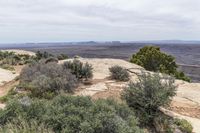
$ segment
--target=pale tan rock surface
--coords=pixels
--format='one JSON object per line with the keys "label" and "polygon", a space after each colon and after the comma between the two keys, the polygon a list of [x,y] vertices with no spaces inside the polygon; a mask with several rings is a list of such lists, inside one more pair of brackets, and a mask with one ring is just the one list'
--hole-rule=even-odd
{"label": "pale tan rock surface", "polygon": [[11,71],[0,68],[0,86],[6,83],[6,82],[10,82],[11,81],[17,76],[19,75],[17,74],[15,74],[12,72]]}
{"label": "pale tan rock surface", "polygon": [[6,50],[0,50],[3,51],[13,52],[19,55],[26,55],[35,56],[35,53],[30,51],[23,50],[13,49],[10,49]]}

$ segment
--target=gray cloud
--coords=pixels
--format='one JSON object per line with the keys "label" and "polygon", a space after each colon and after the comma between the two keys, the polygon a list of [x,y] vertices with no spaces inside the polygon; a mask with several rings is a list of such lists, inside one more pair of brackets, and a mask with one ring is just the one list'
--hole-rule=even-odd
{"label": "gray cloud", "polygon": [[199,16],[200,12],[200,1],[196,0],[118,0],[54,0],[0,0],[0,42],[16,42],[61,41],[69,41],[92,40],[97,40],[101,41],[108,40],[123,40],[127,41],[134,40],[144,40],[167,39],[199,39],[200,27],[200,20]]}

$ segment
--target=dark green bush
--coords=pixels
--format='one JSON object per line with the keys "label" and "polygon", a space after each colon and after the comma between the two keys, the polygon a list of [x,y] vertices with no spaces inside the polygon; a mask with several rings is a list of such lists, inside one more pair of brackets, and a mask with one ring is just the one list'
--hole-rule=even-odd
{"label": "dark green bush", "polygon": [[45,51],[46,52],[37,51],[36,54],[36,58],[37,60],[46,59],[51,57],[55,57],[53,55]]}
{"label": "dark green bush", "polygon": [[159,47],[155,46],[146,46],[142,48],[135,54],[133,54],[131,60],[130,58],[130,62],[135,63],[143,67],[147,70],[157,72],[159,72],[175,76],[176,78],[181,79],[186,81],[190,81],[190,79],[186,76],[185,76],[183,72],[178,72],[177,67],[178,69],[177,63],[176,65],[175,59],[173,56],[165,54],[166,53],[161,52]]}
{"label": "dark green bush", "polygon": [[[36,125],[41,125],[43,122],[46,125],[41,127],[49,128],[58,133],[60,132],[73,133],[142,133],[142,130],[136,125],[138,124],[134,114],[126,105],[122,104],[118,104],[111,100],[101,100],[93,101],[88,97],[59,96],[51,100],[41,100],[25,98],[17,100],[16,99],[9,103],[4,110],[0,110],[0,124],[2,128],[7,125],[13,120],[19,118],[23,119],[29,126],[30,122],[32,121],[36,122]],[[15,128],[17,125],[16,123],[11,123]]]}
{"label": "dark green bush", "polygon": [[191,82],[190,78],[186,76],[183,72],[178,72],[178,70],[175,74],[175,77],[178,79],[186,81]]}
{"label": "dark green bush", "polygon": [[175,119],[174,122],[182,132],[187,133],[192,133],[193,129],[192,125],[186,120],[182,119]]}
{"label": "dark green bush", "polygon": [[166,76],[159,76],[159,74],[154,74],[144,73],[140,76],[139,77],[139,81],[136,83],[130,83],[129,85],[124,91],[122,95],[123,97],[126,101],[128,105],[136,110],[137,114],[138,114],[142,124],[146,125],[153,124],[154,120],[154,118],[158,116],[159,111],[159,107],[167,106],[170,102],[172,97],[175,96],[176,92],[176,86],[173,85],[174,81],[175,80],[171,78]]}
{"label": "dark green bush", "polygon": [[61,60],[68,59],[68,56],[64,54],[59,54],[61,55],[57,55],[58,60]]}
{"label": "dark green bush", "polygon": [[63,63],[63,68],[66,69],[70,69],[72,74],[77,75],[75,76],[79,79],[83,79],[88,80],[88,79],[93,77],[93,74],[92,69],[93,71],[92,65],[91,65],[87,63],[84,64],[80,61],[76,59],[72,60],[74,61],[67,61]]}
{"label": "dark green bush", "polygon": [[53,57],[50,57],[46,59],[45,62],[46,63],[48,63],[53,62],[58,63],[58,59]]}
{"label": "dark green bush", "polygon": [[111,74],[111,78],[119,81],[128,81],[130,77],[130,76],[127,70],[124,68],[120,66],[116,66],[118,65],[114,66],[110,68],[109,69],[109,70]]}
{"label": "dark green bush", "polygon": [[37,97],[44,97],[48,98],[55,95],[59,94],[61,91],[68,92],[73,92],[73,91],[77,85],[77,80],[74,75],[71,74],[69,70],[65,69],[60,65],[54,62],[45,63],[45,61],[40,61],[39,63],[35,63],[25,67],[22,71],[20,75],[20,83],[19,88],[27,89],[27,90],[31,91],[31,95]]}

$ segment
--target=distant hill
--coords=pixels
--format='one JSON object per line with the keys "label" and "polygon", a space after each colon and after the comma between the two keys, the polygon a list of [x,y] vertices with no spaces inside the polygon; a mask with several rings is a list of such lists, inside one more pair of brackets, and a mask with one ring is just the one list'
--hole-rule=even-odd
{"label": "distant hill", "polygon": [[132,44],[138,43],[139,44],[143,43],[148,44],[193,44],[200,45],[200,41],[195,41],[191,40],[187,41],[181,40],[151,40],[149,41],[130,41],[126,42],[120,41],[90,41],[74,42],[51,42],[35,43],[20,43],[4,44],[0,44],[0,49],[15,48],[30,48],[47,47],[56,47],[60,46],[77,45],[106,45],[113,44],[111,45],[127,44],[127,43]]}

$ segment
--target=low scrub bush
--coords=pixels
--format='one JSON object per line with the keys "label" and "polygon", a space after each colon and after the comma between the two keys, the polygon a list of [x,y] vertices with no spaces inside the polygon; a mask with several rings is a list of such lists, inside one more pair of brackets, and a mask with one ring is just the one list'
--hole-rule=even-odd
{"label": "low scrub bush", "polygon": [[5,96],[0,97],[0,102],[4,103],[5,102],[9,101],[9,100],[14,98],[14,96],[18,93],[14,90],[14,86],[13,88],[11,88]]}
{"label": "low scrub bush", "polygon": [[154,119],[158,116],[159,112],[159,107],[163,106],[167,106],[170,102],[172,97],[175,96],[176,92],[176,86],[173,85],[174,81],[174,79],[169,77],[170,76],[159,76],[159,74],[142,73],[141,77],[140,75],[139,77],[139,81],[135,83],[130,83],[129,85],[124,91],[122,95],[123,97],[126,101],[128,105],[134,109],[137,113],[140,119],[142,124],[147,125],[151,124],[150,125],[154,123]]}
{"label": "low scrub bush", "polygon": [[62,69],[64,68],[60,65],[54,62],[44,63],[47,61],[43,61],[43,60],[38,63],[31,64],[23,69],[20,75],[20,83],[19,88],[22,88],[30,91],[32,96],[39,97],[43,97],[50,98],[50,97],[58,94],[62,91],[67,92],[73,92],[74,89],[77,85],[77,80],[75,76],[67,69]]}
{"label": "low scrub bush", "polygon": [[60,60],[68,59],[69,57],[68,56],[64,54],[59,54],[61,55],[57,55],[57,59]]}
{"label": "low scrub bush", "polygon": [[5,125],[0,128],[0,132],[3,133],[54,133],[51,129],[47,128],[48,127],[44,124],[38,124],[40,123],[34,120],[24,120],[20,118],[16,118],[16,119],[11,121],[11,122],[6,123],[6,125]]}
{"label": "low scrub bush", "polygon": [[38,51],[37,50],[35,59],[39,61],[40,60],[42,59],[55,58],[59,60],[69,59],[68,58],[68,56],[64,54],[54,55],[49,53],[45,51],[44,52]]}
{"label": "low scrub bush", "polygon": [[87,80],[93,77],[93,74],[92,69],[93,71],[92,65],[91,65],[87,63],[85,63],[85,64],[80,61],[76,59],[72,60],[74,61],[68,61],[64,62],[63,67],[65,69],[70,69],[72,74],[76,75],[76,78],[80,79],[84,79]]}
{"label": "low scrub bush", "polygon": [[127,70],[124,68],[120,66],[114,66],[110,68],[109,69],[109,70],[111,74],[111,78],[119,81],[128,81],[130,77],[130,76]]}
{"label": "low scrub bush", "polygon": [[[22,127],[26,127],[28,130],[32,128],[30,126],[32,121],[35,123],[33,127],[38,125],[41,129],[45,128],[46,130],[50,128],[53,132],[78,133],[142,133],[143,131],[138,127],[138,123],[133,112],[129,108],[129,107],[123,104],[119,104],[111,100],[101,100],[93,101],[88,97],[61,96],[58,96],[51,100],[43,100],[31,99],[27,97],[17,100],[10,101],[4,110],[0,110],[0,123],[1,127],[5,127],[13,120],[19,118],[23,119]],[[17,129],[21,127],[16,123],[11,123],[14,128],[10,128],[10,130]],[[43,122],[46,125],[41,126]]]}
{"label": "low scrub bush", "polygon": [[175,119],[174,122],[182,132],[187,133],[192,133],[193,129],[192,125],[186,120],[182,119]]}
{"label": "low scrub bush", "polygon": [[34,56],[26,55],[20,55],[16,54],[13,52],[9,52],[5,51],[5,52],[0,51],[0,65],[8,65],[13,66],[18,65],[22,65],[32,62],[34,59],[35,61],[35,57]]}
{"label": "low scrub bush", "polygon": [[45,51],[46,52],[37,51],[36,54],[36,59],[38,60],[45,59],[49,58],[54,56],[53,55]]}

